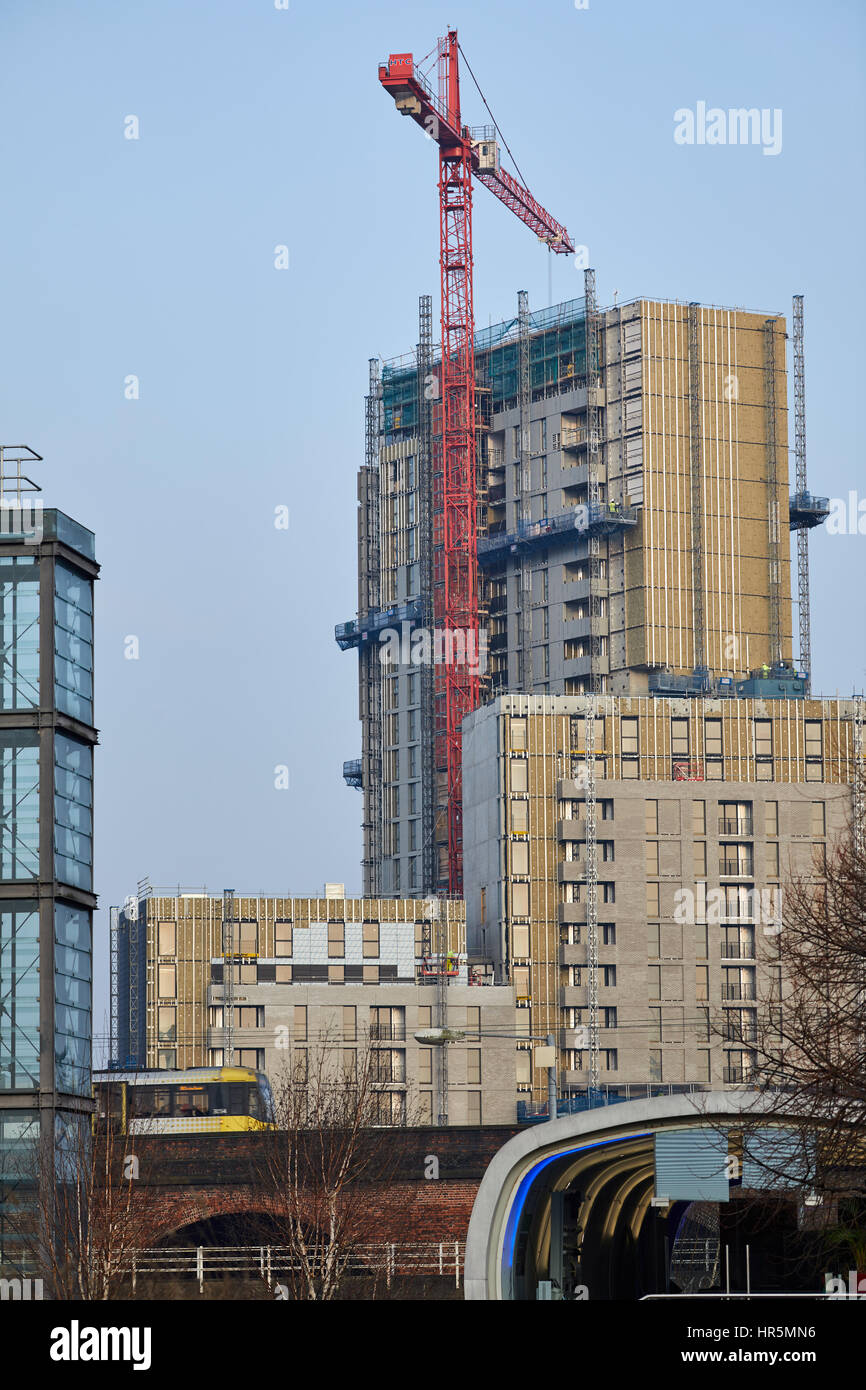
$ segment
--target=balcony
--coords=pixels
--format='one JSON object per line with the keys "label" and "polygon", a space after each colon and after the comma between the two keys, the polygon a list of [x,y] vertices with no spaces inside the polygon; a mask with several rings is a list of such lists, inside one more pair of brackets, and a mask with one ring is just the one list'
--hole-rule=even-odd
{"label": "balcony", "polygon": [[729,1026],[725,1031],[724,1040],[727,1044],[748,1045],[756,1043],[757,1039],[757,1027],[755,1021],[749,1021],[739,1029]]}
{"label": "balcony", "polygon": [[557,867],[558,883],[574,883],[584,881],[586,876],[586,862],[582,859],[560,863]]}
{"label": "balcony", "polygon": [[585,819],[570,818],[558,821],[556,829],[557,838],[562,841],[584,841],[586,837],[586,824]]}
{"label": "balcony", "polygon": [[585,903],[574,902],[558,904],[558,925],[581,924],[586,924],[587,907]]}
{"label": "balcony", "polygon": [[560,987],[559,994],[559,1008],[583,1008],[587,1006],[587,986],[568,986]]}
{"label": "balcony", "polygon": [[751,815],[738,818],[731,818],[723,817],[719,818],[719,836],[733,836],[747,838],[753,836],[753,823]]}
{"label": "balcony", "polygon": [[756,1001],[756,988],[754,983],[742,982],[740,984],[728,985],[722,985],[722,1002],[751,1001]]}
{"label": "balcony", "polygon": [[404,1042],[406,1038],[405,1023],[391,1025],[377,1024],[370,1025],[369,1034],[371,1042]]}
{"label": "balcony", "polygon": [[747,857],[742,857],[735,859],[724,856],[719,859],[719,877],[753,878],[753,860],[751,854]]}
{"label": "balcony", "polygon": [[604,615],[572,614],[566,612],[564,616],[564,629],[567,640],[589,639],[592,635],[599,637],[607,636],[609,631],[608,617]]}
{"label": "balcony", "polygon": [[721,947],[721,958],[726,959],[738,959],[755,960],[755,954],[754,941],[742,939],[738,942],[722,942]]}
{"label": "balcony", "polygon": [[587,960],[587,945],[583,943],[560,944],[559,962],[562,967],[586,965]]}
{"label": "balcony", "polygon": [[744,1085],[750,1083],[752,1078],[752,1069],[747,1067],[728,1066],[723,1069],[723,1079],[726,1084],[739,1084]]}

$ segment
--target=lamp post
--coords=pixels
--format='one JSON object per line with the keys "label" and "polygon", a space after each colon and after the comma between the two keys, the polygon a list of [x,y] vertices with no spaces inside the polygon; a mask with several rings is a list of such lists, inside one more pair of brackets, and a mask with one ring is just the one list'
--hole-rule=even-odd
{"label": "lamp post", "polygon": [[460,1030],[448,1028],[430,1028],[420,1030],[414,1033],[415,1040],[425,1046],[444,1046],[455,1043],[468,1041],[482,1037],[544,1042],[542,1046],[534,1049],[534,1059],[536,1067],[548,1069],[548,1120],[555,1120],[557,1116],[556,1051],[555,1038],[553,1034],[541,1035]]}

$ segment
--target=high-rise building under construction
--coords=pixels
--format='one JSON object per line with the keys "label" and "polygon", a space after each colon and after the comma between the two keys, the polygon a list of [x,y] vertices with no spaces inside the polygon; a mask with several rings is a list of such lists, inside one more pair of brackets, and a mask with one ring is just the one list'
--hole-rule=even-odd
{"label": "high-rise building under construction", "polygon": [[364,794],[364,892],[388,896],[439,893],[448,885],[447,785],[436,755],[436,663],[478,657],[482,702],[507,691],[535,695],[802,696],[808,692],[808,586],[800,588],[800,640],[794,661],[789,528],[807,531],[827,510],[801,487],[789,498],[786,325],[782,315],[642,299],[598,311],[590,276],[586,296],[533,314],[521,293],[514,318],[476,332],[479,651],[455,652],[461,634],[434,633],[437,523],[440,480],[438,373],[430,300],[422,297],[416,352],[383,364],[371,361],[364,463],[359,474],[359,598],[357,619],[337,626],[338,644],[358,649],[362,756],[345,764],[344,776]]}

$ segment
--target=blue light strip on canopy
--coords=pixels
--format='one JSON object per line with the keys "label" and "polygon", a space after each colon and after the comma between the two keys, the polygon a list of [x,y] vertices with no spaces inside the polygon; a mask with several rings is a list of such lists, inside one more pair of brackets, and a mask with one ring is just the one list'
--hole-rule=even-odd
{"label": "blue light strip on canopy", "polygon": [[513,1269],[514,1248],[518,1229],[528,1193],[536,1178],[541,1171],[552,1163],[575,1154],[603,1147],[608,1147],[640,1138],[650,1137],[655,1131],[644,1131],[607,1140],[594,1142],[558,1152],[536,1163],[523,1178],[520,1183],[509,1214],[505,1232],[504,1249],[507,1254],[507,1263],[504,1262],[503,1274]]}

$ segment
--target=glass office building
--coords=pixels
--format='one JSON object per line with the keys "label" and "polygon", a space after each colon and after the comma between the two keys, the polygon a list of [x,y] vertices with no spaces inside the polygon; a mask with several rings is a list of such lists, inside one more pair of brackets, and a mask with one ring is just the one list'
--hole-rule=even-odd
{"label": "glass office building", "polygon": [[[22,1243],[15,1214],[33,1181],[36,1143],[40,1135],[54,1150],[57,1138],[90,1112],[92,1002],[93,840],[93,749],[98,737],[93,724],[93,585],[98,574],[92,534],[59,511],[22,506],[0,503],[0,964],[0,1210],[0,1267],[4,1273],[17,1265]],[[26,509],[27,527],[19,520]]]}

